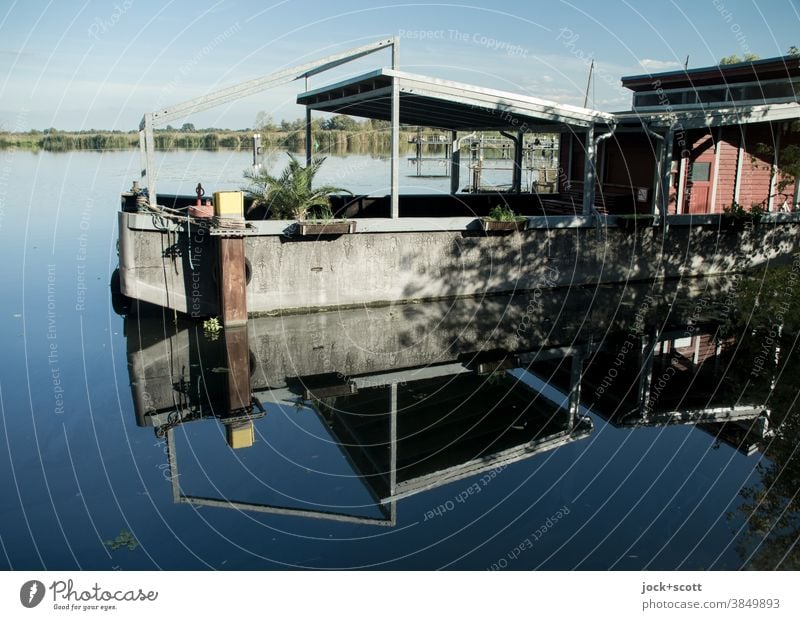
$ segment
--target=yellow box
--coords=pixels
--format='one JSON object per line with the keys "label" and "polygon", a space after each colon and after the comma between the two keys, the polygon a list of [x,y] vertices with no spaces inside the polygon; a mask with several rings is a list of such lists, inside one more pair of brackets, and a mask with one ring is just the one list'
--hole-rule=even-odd
{"label": "yellow box", "polygon": [[244,208],[243,193],[239,191],[214,192],[214,203],[215,215],[221,217],[244,218]]}
{"label": "yellow box", "polygon": [[254,426],[252,422],[245,422],[243,423],[226,425],[227,442],[232,449],[248,448],[254,444]]}

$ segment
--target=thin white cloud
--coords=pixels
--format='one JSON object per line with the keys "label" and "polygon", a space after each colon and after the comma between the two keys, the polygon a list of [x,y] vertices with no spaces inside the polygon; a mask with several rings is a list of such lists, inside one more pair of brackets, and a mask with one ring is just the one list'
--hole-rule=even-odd
{"label": "thin white cloud", "polygon": [[662,70],[674,68],[678,68],[681,66],[679,62],[675,61],[666,61],[646,58],[639,61],[641,66],[647,69],[658,70]]}

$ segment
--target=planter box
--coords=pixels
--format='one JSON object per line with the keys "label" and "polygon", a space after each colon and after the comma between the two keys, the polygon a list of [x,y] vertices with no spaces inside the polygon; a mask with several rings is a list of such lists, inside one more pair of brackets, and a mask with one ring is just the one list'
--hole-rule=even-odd
{"label": "planter box", "polygon": [[297,221],[297,233],[301,236],[312,236],[333,235],[350,234],[356,232],[356,221],[350,221],[313,222],[304,221]]}
{"label": "planter box", "polygon": [[512,232],[525,230],[527,226],[527,218],[524,219],[507,221],[502,221],[486,219],[481,219],[481,225],[484,232]]}

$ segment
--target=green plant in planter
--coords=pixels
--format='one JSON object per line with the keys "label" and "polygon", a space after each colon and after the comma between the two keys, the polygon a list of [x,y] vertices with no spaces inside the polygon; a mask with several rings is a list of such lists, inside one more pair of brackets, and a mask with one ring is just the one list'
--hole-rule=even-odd
{"label": "green plant in planter", "polygon": [[742,205],[734,201],[729,207],[724,207],[722,212],[726,215],[740,221],[750,220],[754,223],[758,223],[764,215],[768,212],[767,209],[763,203],[753,203],[749,211],[745,209]]}
{"label": "green plant in planter", "polygon": [[279,176],[273,176],[265,167],[256,171],[246,170],[244,176],[250,183],[243,191],[253,202],[248,213],[263,207],[271,219],[285,219],[306,220],[310,213],[331,213],[329,195],[339,193],[353,194],[347,190],[329,185],[313,187],[313,180],[324,162],[326,157],[313,158],[309,165],[305,166],[291,153],[287,153],[289,162]]}
{"label": "green plant in planter", "polygon": [[334,216],[331,208],[329,204],[323,205],[316,205],[309,209],[307,216],[308,220],[312,223],[324,224],[334,222]]}
{"label": "green plant in planter", "polygon": [[516,215],[508,205],[497,205],[491,209],[485,219],[495,221],[508,222],[521,221],[526,219],[525,217]]}
{"label": "green plant in planter", "polygon": [[762,218],[764,214],[768,213],[767,207],[762,203],[758,204],[754,204],[751,206],[750,215],[755,223],[759,222]]}
{"label": "green plant in planter", "polygon": [[747,217],[748,213],[740,203],[733,201],[730,206],[725,206],[723,209],[723,213],[727,215],[731,216],[737,219],[743,219]]}

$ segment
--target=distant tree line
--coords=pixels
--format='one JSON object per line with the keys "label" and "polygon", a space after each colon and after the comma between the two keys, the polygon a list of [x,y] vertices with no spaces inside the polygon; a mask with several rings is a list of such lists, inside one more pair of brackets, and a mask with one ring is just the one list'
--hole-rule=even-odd
{"label": "distant tree line", "polygon": [[[312,131],[385,131],[391,128],[391,122],[369,119],[359,120],[346,115],[335,115],[328,119],[312,118],[311,125]],[[283,120],[276,124],[268,113],[261,111],[256,117],[254,129],[265,132],[278,132],[305,131],[306,122],[304,118],[299,118],[292,121],[288,120]]]}
{"label": "distant tree line", "polygon": [[[262,137],[262,145],[268,148],[302,151],[305,147],[305,119],[283,120],[276,125],[268,114],[260,113],[256,119],[256,127],[237,130],[213,127],[198,128],[192,123],[184,123],[179,129],[169,125],[154,131],[155,145],[158,150],[179,149],[251,149],[253,144],[253,132],[259,132]],[[0,132],[0,148],[24,148],[34,150],[60,151],[79,150],[118,150],[139,148],[139,131],[103,130],[91,129],[75,131],[63,131],[52,127],[44,130],[33,129],[27,132]],[[342,152],[350,150],[362,152],[387,150],[390,145],[390,122],[366,119],[361,121],[344,115],[337,115],[327,119],[315,118],[311,122],[312,148],[316,151],[331,151]],[[402,127],[401,141],[405,142],[412,132],[409,128]]]}

